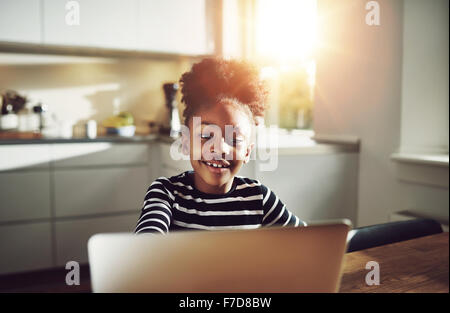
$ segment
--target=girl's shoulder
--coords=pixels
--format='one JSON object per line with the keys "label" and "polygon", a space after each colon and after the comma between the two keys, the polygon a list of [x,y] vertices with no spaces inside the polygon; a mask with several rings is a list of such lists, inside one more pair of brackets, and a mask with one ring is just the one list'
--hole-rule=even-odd
{"label": "girl's shoulder", "polygon": [[183,187],[188,189],[192,189],[191,183],[190,182],[188,176],[189,171],[186,171],[179,174],[172,176],[169,177],[161,176],[154,180],[152,184],[149,186],[151,187],[155,185],[161,185],[165,187],[168,191],[171,191],[178,186]]}
{"label": "girl's shoulder", "polygon": [[235,182],[236,186],[235,189],[238,190],[248,190],[248,191],[252,190],[252,193],[262,193],[265,187],[258,179],[255,179],[243,176],[235,176]]}
{"label": "girl's shoulder", "polygon": [[256,179],[251,178],[243,176],[236,175],[235,178],[238,184],[244,184],[249,185],[260,186],[262,185],[260,181]]}
{"label": "girl's shoulder", "polygon": [[[238,178],[237,186],[241,185],[240,189],[241,188],[252,187],[258,188],[258,190],[262,193],[264,197],[269,193],[273,193],[273,191],[267,186],[263,184],[260,180],[256,179],[254,179],[242,176],[237,176],[235,177]],[[239,188],[240,187],[236,188],[239,189]]]}

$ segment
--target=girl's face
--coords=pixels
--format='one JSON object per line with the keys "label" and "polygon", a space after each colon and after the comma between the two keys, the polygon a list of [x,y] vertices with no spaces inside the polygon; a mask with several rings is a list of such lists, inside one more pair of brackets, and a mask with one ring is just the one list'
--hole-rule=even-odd
{"label": "girl's face", "polygon": [[[194,170],[194,178],[196,186],[200,191],[211,193],[225,193],[230,189],[235,175],[237,174],[244,163],[248,162],[254,144],[252,140],[252,135],[253,125],[249,116],[240,106],[229,101],[217,104],[212,107],[197,111],[189,122],[190,137],[189,146],[189,151],[191,164]],[[187,140],[183,137],[183,147],[187,146]]]}

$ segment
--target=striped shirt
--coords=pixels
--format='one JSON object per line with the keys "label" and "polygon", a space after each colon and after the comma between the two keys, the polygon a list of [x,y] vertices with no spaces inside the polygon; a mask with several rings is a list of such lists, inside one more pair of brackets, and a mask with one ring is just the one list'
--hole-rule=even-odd
{"label": "striped shirt", "polygon": [[303,226],[307,224],[290,212],[273,191],[257,180],[235,175],[232,186],[229,192],[220,195],[204,193],[194,188],[193,171],[187,171],[169,178],[161,177],[155,180],[147,190],[140,217],[135,228],[135,233],[161,233],[165,234],[171,231],[184,230],[216,230],[239,229],[252,229],[271,225],[284,226]]}

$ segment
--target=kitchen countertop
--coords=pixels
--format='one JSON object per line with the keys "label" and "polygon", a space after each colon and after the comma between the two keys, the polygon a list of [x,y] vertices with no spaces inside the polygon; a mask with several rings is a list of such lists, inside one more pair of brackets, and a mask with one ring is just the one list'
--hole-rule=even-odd
{"label": "kitchen countertop", "polygon": [[[130,143],[149,142],[157,140],[161,140],[163,136],[156,134],[151,134],[149,135],[135,136],[131,137],[109,136],[100,136],[95,138],[81,137],[61,138],[63,137],[43,137],[39,138],[19,139],[0,139],[0,145],[30,144],[42,144],[65,143],[80,143],[101,142],[124,143]],[[170,139],[162,139],[164,141]]]}
{"label": "kitchen countertop", "polygon": [[[271,141],[262,142],[258,147],[258,151],[270,153],[276,150],[281,155],[313,154],[344,153],[355,153],[359,152],[359,143],[355,144],[315,140],[308,137],[291,135],[280,134],[278,141],[275,142]],[[95,138],[81,137],[64,138],[58,137],[48,137],[20,139],[19,138],[5,139],[0,139],[0,146],[5,145],[49,144],[82,143],[97,143],[101,142],[114,143],[139,143],[162,142],[170,144],[177,140],[166,135],[156,133],[147,135],[138,135],[131,137],[109,136],[100,136]]]}

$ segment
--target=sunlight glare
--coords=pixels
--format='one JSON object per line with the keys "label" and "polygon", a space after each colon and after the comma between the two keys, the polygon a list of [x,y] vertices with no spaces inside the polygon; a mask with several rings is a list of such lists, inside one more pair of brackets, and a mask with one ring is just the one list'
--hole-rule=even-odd
{"label": "sunlight glare", "polygon": [[304,61],[313,56],[316,43],[317,27],[317,9],[316,0],[258,0],[256,10],[256,52],[259,57],[275,59],[282,63],[296,61]]}

